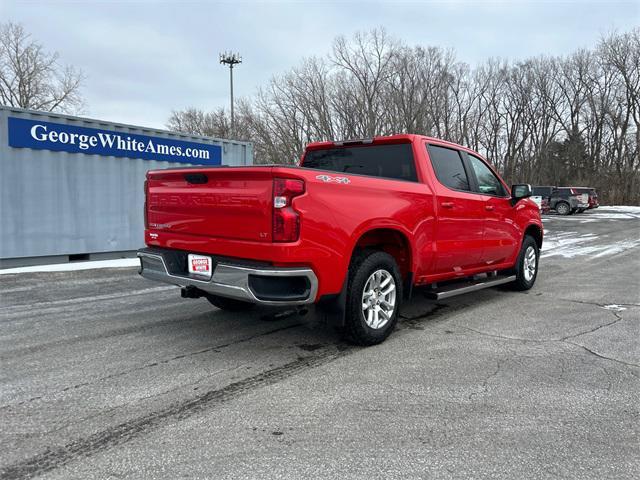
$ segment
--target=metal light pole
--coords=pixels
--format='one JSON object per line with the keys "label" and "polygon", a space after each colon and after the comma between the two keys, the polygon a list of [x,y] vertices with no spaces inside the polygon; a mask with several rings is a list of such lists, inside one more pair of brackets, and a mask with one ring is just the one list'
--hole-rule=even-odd
{"label": "metal light pole", "polygon": [[226,52],[219,55],[219,60],[220,64],[224,64],[229,66],[230,72],[230,91],[231,125],[231,133],[234,134],[234,111],[233,88],[233,71],[234,65],[242,63],[242,57],[237,53]]}

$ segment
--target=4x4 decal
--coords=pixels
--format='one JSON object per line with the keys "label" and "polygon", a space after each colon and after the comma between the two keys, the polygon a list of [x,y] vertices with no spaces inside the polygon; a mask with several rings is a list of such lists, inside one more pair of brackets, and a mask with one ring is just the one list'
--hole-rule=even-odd
{"label": "4x4 decal", "polygon": [[327,183],[349,184],[351,180],[347,177],[343,177],[339,176],[334,177],[327,175],[322,174],[324,175],[319,175],[315,177],[317,179]]}

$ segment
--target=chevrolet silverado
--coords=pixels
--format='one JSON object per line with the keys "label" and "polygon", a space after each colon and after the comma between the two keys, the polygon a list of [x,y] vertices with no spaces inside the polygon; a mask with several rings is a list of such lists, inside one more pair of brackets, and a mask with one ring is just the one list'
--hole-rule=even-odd
{"label": "chevrolet silverado", "polygon": [[304,306],[313,304],[339,325],[346,337],[357,344],[370,345],[383,341],[396,326],[401,305],[417,286],[435,300],[479,289],[509,283],[518,291],[531,288],[536,280],[543,230],[538,207],[531,199],[531,185],[519,184],[509,188],[491,165],[476,152],[459,145],[429,137],[408,134],[354,141],[319,142],[308,145],[298,166],[196,167],[148,171],[145,187],[145,248],[137,252],[141,262],[140,274],[147,278],[181,286],[184,298],[204,297],[220,309],[241,310],[256,304],[276,306]]}

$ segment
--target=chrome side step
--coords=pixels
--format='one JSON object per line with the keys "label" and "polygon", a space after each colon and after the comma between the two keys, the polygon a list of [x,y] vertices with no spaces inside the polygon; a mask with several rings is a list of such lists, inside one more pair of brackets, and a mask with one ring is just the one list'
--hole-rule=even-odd
{"label": "chrome side step", "polygon": [[509,276],[490,276],[477,280],[473,280],[461,283],[453,283],[425,292],[425,297],[433,299],[440,300],[463,294],[512,282],[516,280],[516,275],[511,275]]}

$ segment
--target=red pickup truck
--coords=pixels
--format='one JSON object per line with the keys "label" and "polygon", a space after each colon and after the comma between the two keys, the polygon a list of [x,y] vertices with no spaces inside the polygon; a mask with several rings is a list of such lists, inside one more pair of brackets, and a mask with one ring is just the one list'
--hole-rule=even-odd
{"label": "red pickup truck", "polygon": [[509,282],[518,290],[530,289],[536,280],[543,230],[538,207],[529,197],[532,187],[523,183],[510,188],[479,154],[459,145],[419,135],[397,135],[356,141],[311,143],[297,166],[197,167],[149,171],[145,185],[145,242],[147,247],[137,252],[141,262],[140,274],[147,278],[181,286],[184,298],[204,297],[221,309],[238,310],[257,304],[283,306],[312,304],[340,325],[347,338],[364,346],[381,342],[394,330],[402,303],[418,285],[434,300]]}

